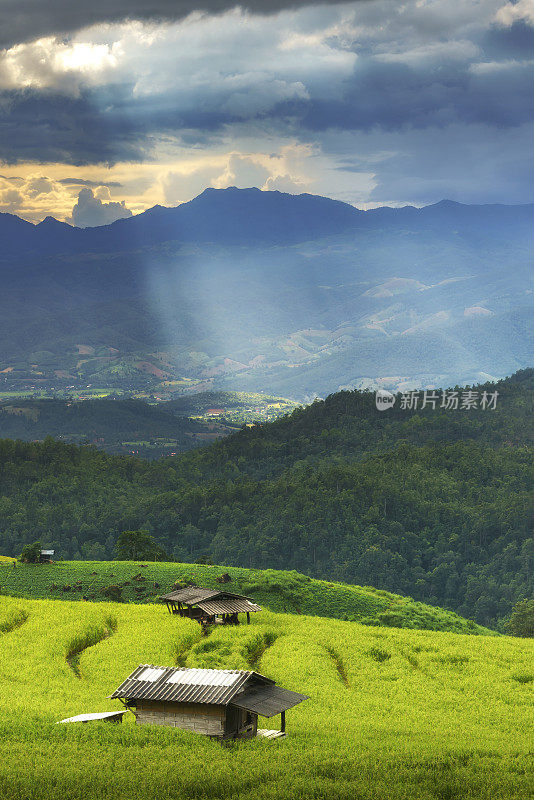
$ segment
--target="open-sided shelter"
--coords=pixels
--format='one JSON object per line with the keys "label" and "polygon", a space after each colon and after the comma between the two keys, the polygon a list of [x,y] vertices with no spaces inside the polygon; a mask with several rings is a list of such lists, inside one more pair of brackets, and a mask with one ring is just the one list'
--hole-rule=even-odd
{"label": "open-sided shelter", "polygon": [[250,613],[260,612],[262,608],[247,597],[218,589],[209,589],[196,586],[189,586],[164,595],[159,598],[165,602],[170,613],[176,614],[210,624],[218,623],[227,624],[239,624],[239,613],[246,613],[248,624],[250,620]]}
{"label": "open-sided shelter", "polygon": [[[137,724],[165,725],[184,729],[223,739],[252,738],[259,734],[270,738],[285,734],[285,712],[309,697],[277,686],[274,681],[254,671],[174,668],[140,664],[110,697],[120,699],[135,715]],[[271,717],[281,714],[281,731],[258,731],[258,716]]]}

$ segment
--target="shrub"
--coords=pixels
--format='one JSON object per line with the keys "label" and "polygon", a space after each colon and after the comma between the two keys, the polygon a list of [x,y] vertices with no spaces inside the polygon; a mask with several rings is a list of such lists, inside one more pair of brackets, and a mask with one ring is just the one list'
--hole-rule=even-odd
{"label": "shrub", "polygon": [[120,602],[123,600],[121,587],[117,585],[110,585],[104,588],[100,591],[105,597],[112,601],[116,602]]}
{"label": "shrub", "polygon": [[30,545],[26,545],[23,549],[19,559],[23,563],[38,563],[42,547],[41,542],[37,541]]}
{"label": "shrub", "polygon": [[377,662],[381,663],[391,658],[391,654],[387,651],[377,647],[373,645],[366,653]]}
{"label": "shrub", "polygon": [[534,681],[534,674],[529,674],[524,673],[520,674],[516,674],[512,675],[512,679],[516,681],[521,684],[527,684]]}
{"label": "shrub", "polygon": [[379,624],[390,627],[401,628],[403,627],[403,619],[401,615],[393,612],[385,612],[378,614],[378,618]]}

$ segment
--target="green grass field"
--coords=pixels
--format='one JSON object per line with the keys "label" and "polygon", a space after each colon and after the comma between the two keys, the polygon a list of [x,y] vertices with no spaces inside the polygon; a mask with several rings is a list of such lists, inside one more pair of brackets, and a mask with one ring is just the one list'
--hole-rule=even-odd
{"label": "green grass field", "polygon": [[102,590],[111,585],[120,586],[124,601],[142,603],[153,602],[160,595],[171,590],[175,580],[188,580],[201,586],[217,587],[216,577],[227,572],[233,580],[222,588],[252,597],[271,610],[302,614],[318,615],[393,627],[445,630],[460,633],[487,634],[492,632],[449,611],[437,608],[382,590],[311,579],[294,571],[290,572],[200,565],[196,564],[91,561],[59,562],[49,565],[16,564],[14,569],[11,561],[0,562],[0,594],[36,598],[105,600]]}
{"label": "green grass field", "polygon": [[[534,789],[532,754],[534,642],[529,640],[371,627],[324,618],[261,612],[248,627],[218,629],[205,639],[196,623],[169,615],[161,605],[62,602],[1,597],[0,610],[0,797],[16,800],[105,800],[177,800],[183,798],[283,800],[476,800],[528,800]],[[55,726],[56,721],[78,713],[118,709],[119,702],[105,699],[139,663],[206,667],[255,668],[287,687],[310,695],[310,699],[287,713],[288,738],[280,741],[250,740],[224,747],[199,735],[169,728],[136,726],[129,713],[121,726],[103,722]]]}

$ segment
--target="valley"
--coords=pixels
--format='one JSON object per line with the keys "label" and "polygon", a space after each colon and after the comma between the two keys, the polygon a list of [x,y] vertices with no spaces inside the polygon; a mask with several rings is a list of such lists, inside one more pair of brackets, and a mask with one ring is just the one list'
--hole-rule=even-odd
{"label": "valley", "polygon": [[468,206],[446,201],[422,208],[381,208],[366,212],[327,198],[255,190],[209,190],[176,208],[157,207],[140,215],[105,226],[81,230],[48,220],[36,226],[0,214],[0,230],[5,246],[0,262],[5,301],[0,300],[0,392],[63,393],[120,391],[149,393],[166,401],[187,393],[228,389],[273,394],[301,402],[345,388],[382,387],[393,391],[491,381],[529,365],[533,337],[532,234],[534,206]]}
{"label": "valley", "polygon": [[136,392],[136,399],[130,398],[125,393],[97,396],[87,393],[75,393],[62,399],[58,397],[36,398],[18,394],[5,396],[0,401],[0,437],[33,441],[42,441],[49,436],[66,443],[91,445],[113,454],[124,454],[151,459],[174,456],[191,448],[205,446],[237,431],[242,426],[277,419],[292,411],[296,404],[284,399],[257,394],[226,392],[218,392],[194,394],[175,401],[164,401],[151,395]]}

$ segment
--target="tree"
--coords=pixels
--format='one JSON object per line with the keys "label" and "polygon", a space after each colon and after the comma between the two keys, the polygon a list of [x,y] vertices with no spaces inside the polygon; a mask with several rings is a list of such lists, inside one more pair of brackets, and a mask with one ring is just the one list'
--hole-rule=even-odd
{"label": "tree", "polygon": [[23,549],[21,555],[19,556],[19,560],[24,563],[35,563],[39,562],[40,555],[42,547],[41,542],[37,541],[30,545],[31,544],[26,545]]}
{"label": "tree", "polygon": [[534,597],[517,602],[513,608],[509,619],[505,626],[506,629],[511,635],[523,637],[534,637]]}
{"label": "tree", "polygon": [[146,530],[137,530],[133,531],[123,531],[119,536],[115,545],[115,552],[119,560],[137,560],[141,559],[152,560],[166,560],[167,556],[166,552]]}

